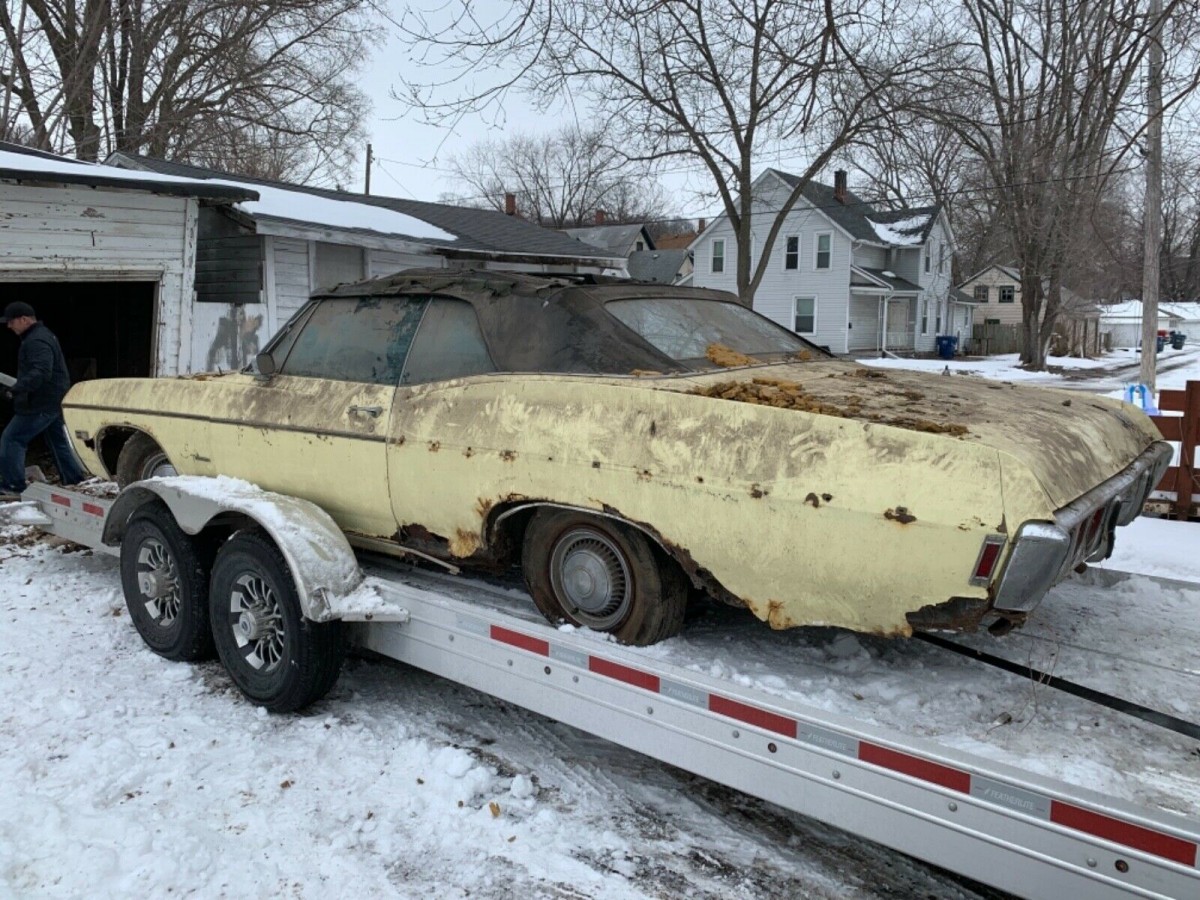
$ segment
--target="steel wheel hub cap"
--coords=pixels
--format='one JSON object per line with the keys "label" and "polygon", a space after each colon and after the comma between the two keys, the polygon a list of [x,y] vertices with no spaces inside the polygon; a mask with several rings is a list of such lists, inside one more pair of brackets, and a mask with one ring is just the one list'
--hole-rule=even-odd
{"label": "steel wheel hub cap", "polygon": [[601,630],[617,625],[627,612],[630,599],[630,580],[628,568],[622,553],[607,537],[590,530],[578,530],[564,535],[555,547],[551,560],[551,580],[556,594],[571,614],[585,625]]}
{"label": "steel wheel hub cap", "polygon": [[179,613],[182,597],[182,592],[173,558],[161,542],[149,537],[139,546],[137,558],[137,572],[138,588],[145,609],[151,618],[162,627],[168,627],[173,624]]}
{"label": "steel wheel hub cap", "polygon": [[229,624],[237,646],[247,664],[257,670],[269,673],[280,665],[284,654],[285,630],[280,607],[272,587],[259,574],[247,573],[237,578],[231,590]]}

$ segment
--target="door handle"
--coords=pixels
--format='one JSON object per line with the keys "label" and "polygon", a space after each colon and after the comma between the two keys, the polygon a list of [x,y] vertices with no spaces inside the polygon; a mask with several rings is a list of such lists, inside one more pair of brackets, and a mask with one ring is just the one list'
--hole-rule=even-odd
{"label": "door handle", "polygon": [[351,405],[348,409],[348,413],[354,414],[367,415],[373,418],[377,418],[382,413],[383,409],[381,406],[369,406]]}

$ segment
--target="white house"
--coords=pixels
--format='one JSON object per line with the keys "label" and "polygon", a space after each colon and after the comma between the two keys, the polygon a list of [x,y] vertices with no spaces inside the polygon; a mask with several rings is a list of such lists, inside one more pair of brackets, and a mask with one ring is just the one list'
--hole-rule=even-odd
{"label": "white house", "polygon": [[[944,211],[937,206],[897,211],[877,210],[848,191],[845,171],[837,171],[833,187],[810,181],[785,221],[772,248],[769,267],[753,299],[753,309],[836,353],[932,351],[938,334],[957,334],[962,342],[970,336],[973,303],[961,295],[951,296],[950,281],[953,235]],[[692,282],[697,286],[736,291],[736,239],[727,217],[721,216],[691,243],[695,265]],[[758,262],[763,241],[783,203],[800,180],[795,176],[770,168],[753,182],[752,266]]]}
{"label": "white house", "polygon": [[[1129,300],[1103,306],[1100,319],[1101,334],[1111,348],[1138,348],[1141,344],[1141,337],[1143,306],[1140,300]],[[1158,308],[1156,330],[1170,331],[1178,326],[1181,318],[1164,305]]]}

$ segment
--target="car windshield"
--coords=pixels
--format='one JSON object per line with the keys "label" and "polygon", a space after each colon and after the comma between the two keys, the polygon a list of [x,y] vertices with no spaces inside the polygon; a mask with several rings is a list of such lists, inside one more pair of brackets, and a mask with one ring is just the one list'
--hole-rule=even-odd
{"label": "car windshield", "polygon": [[738,304],[686,298],[646,298],[609,301],[606,310],[665,355],[692,368],[707,368],[713,365],[709,358],[712,346],[723,347],[765,362],[812,349],[812,345],[768,319]]}

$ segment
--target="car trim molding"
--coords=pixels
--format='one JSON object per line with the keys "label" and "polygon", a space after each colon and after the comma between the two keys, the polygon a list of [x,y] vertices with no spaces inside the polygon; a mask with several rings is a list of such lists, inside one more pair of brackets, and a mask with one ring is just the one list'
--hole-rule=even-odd
{"label": "car trim molding", "polygon": [[[166,413],[126,408],[77,404],[63,404],[64,408],[116,413],[137,416],[145,416],[158,418],[181,419],[206,422],[212,424],[235,425],[253,428],[289,432],[318,434],[370,442],[386,443],[390,439],[385,435],[377,435],[323,428],[319,429],[243,419],[221,418],[197,414],[181,413]],[[123,427],[138,428],[132,422],[109,424],[104,430]]]}

